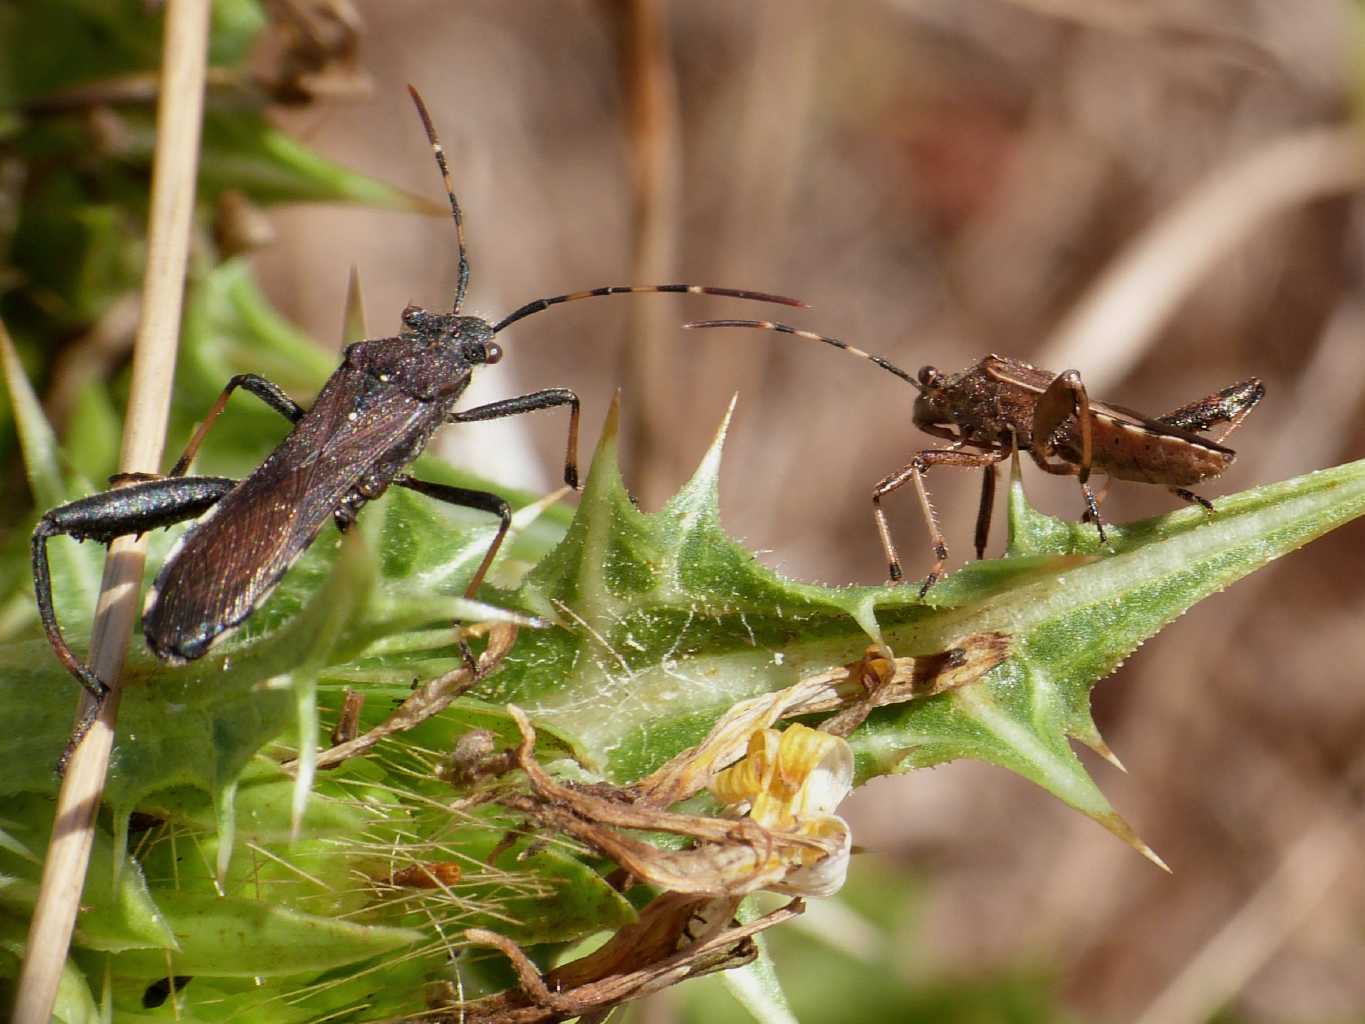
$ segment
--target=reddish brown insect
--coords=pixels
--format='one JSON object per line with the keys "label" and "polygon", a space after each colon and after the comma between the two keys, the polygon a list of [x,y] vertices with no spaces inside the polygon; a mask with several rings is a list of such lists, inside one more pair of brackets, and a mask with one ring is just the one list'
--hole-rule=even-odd
{"label": "reddish brown insect", "polygon": [[388,880],[391,885],[406,888],[429,889],[443,889],[457,884],[461,878],[461,867],[457,863],[445,861],[419,862],[405,868],[395,870],[390,873]]}
{"label": "reddish brown insect", "polygon": [[[741,327],[771,330],[825,343],[867,359],[918,389],[912,415],[916,427],[953,442],[949,448],[920,450],[905,466],[880,481],[873,490],[874,518],[888,561],[892,583],[904,576],[880,499],[909,482],[914,486],[929,530],[935,561],[920,590],[923,595],[941,576],[948,552],[922,478],[935,465],[983,469],[983,486],[975,536],[977,556],[982,557],[988,536],[995,491],[995,465],[1017,449],[1026,450],[1044,472],[1077,477],[1086,505],[1086,519],[1095,523],[1103,542],[1105,533],[1096,498],[1087,481],[1094,470],[1116,479],[1164,485],[1184,500],[1212,509],[1212,503],[1187,488],[1223,473],[1233,461],[1236,453],[1221,444],[1265,395],[1260,379],[1246,380],[1154,419],[1120,406],[1090,400],[1078,370],[1054,373],[1005,356],[989,355],[965,370],[949,375],[927,365],[914,377],[882,358],[833,338],[767,320],[714,320],[687,323],[688,328]],[[1198,434],[1221,424],[1227,425],[1215,442]]]}

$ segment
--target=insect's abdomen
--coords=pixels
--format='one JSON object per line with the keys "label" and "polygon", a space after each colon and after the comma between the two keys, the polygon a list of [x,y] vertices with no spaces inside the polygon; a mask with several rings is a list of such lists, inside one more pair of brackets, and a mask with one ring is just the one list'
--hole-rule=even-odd
{"label": "insect's abdomen", "polygon": [[[1173,487],[1187,487],[1221,474],[1233,461],[1235,453],[1193,436],[1166,434],[1108,417],[1092,416],[1092,469],[1120,480],[1150,483]],[[1069,428],[1056,447],[1070,461],[1079,463],[1081,457],[1073,428]]]}

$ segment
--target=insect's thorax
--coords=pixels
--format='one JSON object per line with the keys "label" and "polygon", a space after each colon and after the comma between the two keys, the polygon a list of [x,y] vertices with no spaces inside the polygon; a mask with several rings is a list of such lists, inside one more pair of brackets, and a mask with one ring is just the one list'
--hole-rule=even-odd
{"label": "insect's thorax", "polygon": [[1020,448],[1026,450],[1032,442],[1033,397],[1001,386],[1000,382],[988,374],[981,363],[960,372],[944,376],[939,385],[921,395],[915,403],[914,420],[919,427],[939,436],[953,435],[959,440],[974,447],[992,449],[1008,446],[1012,435]]}
{"label": "insect's thorax", "polygon": [[348,347],[345,356],[345,367],[364,373],[380,384],[400,391],[421,402],[436,402],[452,406],[469,384],[472,366],[457,344],[422,334],[406,332],[397,337],[358,342]]}

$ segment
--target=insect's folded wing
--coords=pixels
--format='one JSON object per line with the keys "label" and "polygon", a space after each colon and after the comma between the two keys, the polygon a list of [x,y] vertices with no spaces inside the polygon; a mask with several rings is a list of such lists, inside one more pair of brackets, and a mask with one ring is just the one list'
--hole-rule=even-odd
{"label": "insect's folded wing", "polygon": [[346,496],[400,440],[421,429],[420,404],[401,394],[370,404],[365,415],[352,417],[355,396],[323,394],[311,414],[260,467],[224,498],[173,550],[149,595],[143,624],[148,645],[160,656],[175,663],[201,656],[215,640],[242,622],[266,598],[288,568],[305,551]]}
{"label": "insect's folded wing", "polygon": [[303,492],[302,474],[291,474],[273,482],[268,494],[253,477],[229,495],[180,542],[156,580],[143,615],[147,644],[160,656],[174,662],[200,657],[214,640],[246,618],[308,544],[322,523],[302,513],[297,497]]}
{"label": "insect's folded wing", "polygon": [[1125,424],[1136,427],[1153,435],[1184,440],[1198,447],[1232,455],[1233,451],[1198,433],[1144,415],[1126,407],[1092,400],[1090,404],[1092,413]]}

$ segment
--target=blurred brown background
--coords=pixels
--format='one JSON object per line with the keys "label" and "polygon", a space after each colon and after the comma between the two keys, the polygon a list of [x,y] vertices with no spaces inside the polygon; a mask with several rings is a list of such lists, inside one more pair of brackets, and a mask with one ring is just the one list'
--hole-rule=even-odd
{"label": "blurred brown background", "polygon": [[[480,376],[468,404],[560,384],[583,396],[589,448],[613,390],[624,388],[629,483],[652,509],[684,480],[738,390],[722,493],[728,527],[785,574],[831,582],[877,582],[885,571],[868,501],[873,483],[933,441],[910,426],[910,389],[864,363],[796,339],[745,332],[682,333],[677,324],[701,316],[775,316],[853,341],[913,370],[925,362],[955,370],[992,351],[1052,365],[1048,337],[1100,273],[1144,229],[1235,160],[1309,127],[1347,122],[1362,60],[1354,5],[1332,0],[885,0],[881,2],[357,2],[370,98],[287,114],[283,122],[326,155],[437,200],[439,183],[403,84],[422,88],[451,158],[474,266],[468,310],[493,318],[532,298],[598,285],[680,280],[793,293],[816,307],[808,312],[691,297],[593,300],[539,315],[507,332],[505,362]],[[907,977],[1028,962],[1057,971],[1069,1006],[1086,1020],[1196,1021],[1227,1005],[1252,1021],[1359,1021],[1365,1011],[1365,901],[1360,812],[1364,715],[1361,526],[1354,524],[1191,611],[1096,690],[1097,721],[1131,775],[1092,766],[1112,802],[1175,870],[1168,878],[1088,820],[1006,772],[966,763],[873,784],[854,799],[855,836],[928,880],[928,917],[902,964]],[[1233,440],[1242,458],[1204,493],[1214,496],[1362,456],[1363,312],[1356,205],[1329,197],[1264,223],[1212,268],[1150,340],[1096,344],[1072,360],[1096,395],[1157,415],[1239,379],[1260,375],[1270,395]],[[448,305],[456,260],[449,221],[351,209],[298,209],[277,216],[278,243],[257,258],[271,297],[318,337],[338,337],[347,270],[359,267],[373,334],[394,331],[403,304]],[[451,430],[446,454],[502,483],[548,488],[559,474],[561,415]],[[939,471],[929,479],[954,563],[970,556],[977,475]],[[887,503],[911,574],[930,562],[913,497],[905,491]],[[1174,507],[1164,490],[1117,484],[1105,510],[1120,522]],[[1024,467],[1029,495],[1048,511],[1077,516],[1075,486]]]}

